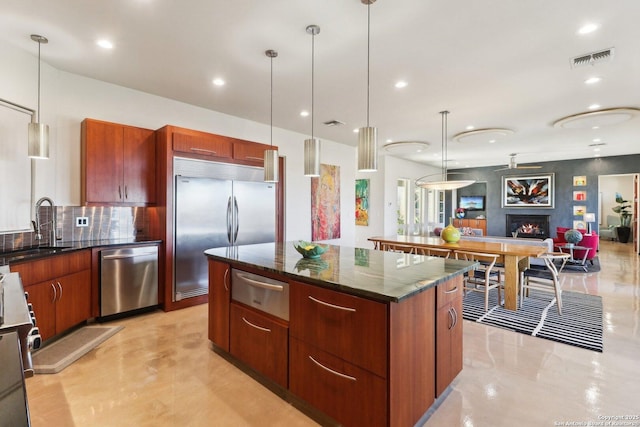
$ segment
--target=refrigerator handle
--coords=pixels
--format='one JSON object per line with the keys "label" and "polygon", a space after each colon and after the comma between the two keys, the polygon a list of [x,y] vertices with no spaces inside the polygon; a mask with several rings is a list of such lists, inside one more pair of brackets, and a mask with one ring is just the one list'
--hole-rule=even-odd
{"label": "refrigerator handle", "polygon": [[235,217],[234,226],[235,226],[234,235],[233,240],[234,238],[234,245],[236,241],[238,234],[239,226],[238,211],[238,207],[237,200],[235,196],[233,196],[234,202],[234,212],[235,210],[234,219]]}
{"label": "refrigerator handle", "polygon": [[232,212],[231,199],[231,195],[228,199],[227,208],[227,218],[226,216],[227,234],[228,241],[231,245],[233,243],[232,238],[231,232],[232,226]]}

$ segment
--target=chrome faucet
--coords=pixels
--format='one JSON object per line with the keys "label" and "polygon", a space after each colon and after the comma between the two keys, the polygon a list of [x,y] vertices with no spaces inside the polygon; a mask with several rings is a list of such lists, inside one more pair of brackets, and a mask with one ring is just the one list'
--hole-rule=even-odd
{"label": "chrome faucet", "polygon": [[[34,230],[36,234],[36,240],[42,240],[42,226],[46,224],[50,224],[49,237],[49,244],[54,245],[56,241],[56,231],[57,227],[56,214],[55,204],[51,198],[47,197],[42,197],[36,202],[35,207],[35,221],[33,222]],[[40,218],[40,208],[43,202],[47,202],[51,207],[51,221],[41,223]]]}

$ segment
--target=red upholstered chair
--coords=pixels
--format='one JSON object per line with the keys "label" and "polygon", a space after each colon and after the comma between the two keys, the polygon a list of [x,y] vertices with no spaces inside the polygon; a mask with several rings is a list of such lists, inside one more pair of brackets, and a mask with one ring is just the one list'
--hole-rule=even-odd
{"label": "red upholstered chair", "polygon": [[[593,259],[597,254],[599,243],[599,235],[594,232],[587,234],[587,230],[583,229],[577,229],[583,235],[583,239],[576,245],[589,248],[586,260],[590,261],[593,265]],[[571,228],[557,227],[556,232],[557,236],[553,238],[554,246],[562,245],[566,243],[564,236],[565,232]],[[576,249],[574,252],[574,259],[582,259],[584,256],[585,250],[580,250]]]}

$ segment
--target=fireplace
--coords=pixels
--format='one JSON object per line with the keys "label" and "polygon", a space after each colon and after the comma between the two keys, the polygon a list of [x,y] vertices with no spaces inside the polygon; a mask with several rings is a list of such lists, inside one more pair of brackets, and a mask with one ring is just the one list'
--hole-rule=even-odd
{"label": "fireplace", "polygon": [[545,239],[550,236],[549,223],[550,215],[518,214],[506,214],[506,229],[508,237],[512,237],[517,231],[517,238],[532,238]]}

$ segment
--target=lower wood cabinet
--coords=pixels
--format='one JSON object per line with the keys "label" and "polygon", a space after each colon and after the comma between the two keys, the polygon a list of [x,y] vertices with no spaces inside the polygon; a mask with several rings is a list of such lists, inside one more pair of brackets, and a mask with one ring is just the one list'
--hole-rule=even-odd
{"label": "lower wood cabinet", "polygon": [[230,319],[230,353],[237,358],[272,380],[284,388],[288,388],[288,329],[287,322],[261,314],[250,308],[231,302]]}
{"label": "lower wood cabinet", "polygon": [[230,333],[229,322],[231,294],[231,273],[229,264],[217,261],[210,260],[208,264],[209,274],[209,291],[208,295],[209,303],[208,335],[210,340],[219,347],[228,352],[229,351]]}
{"label": "lower wood cabinet", "polygon": [[463,366],[462,353],[463,346],[462,309],[463,290],[462,277],[460,276],[442,285],[438,286],[437,291],[436,332],[436,397],[441,395],[452,381],[461,371]]}
{"label": "lower wood cabinet", "polygon": [[16,264],[10,266],[11,271],[19,273],[25,290],[29,295],[28,301],[32,304],[42,339],[46,340],[67,330],[91,318],[91,250],[80,250]]}
{"label": "lower wood cabinet", "polygon": [[387,400],[387,381],[370,372],[321,350],[304,342],[292,337],[290,341],[290,391],[300,397],[345,426],[386,426],[388,421]]}
{"label": "lower wood cabinet", "polygon": [[453,221],[453,225],[457,228],[461,228],[466,227],[471,228],[478,229],[482,230],[483,236],[487,235],[487,230],[486,219],[466,218],[465,219],[455,218]]}

